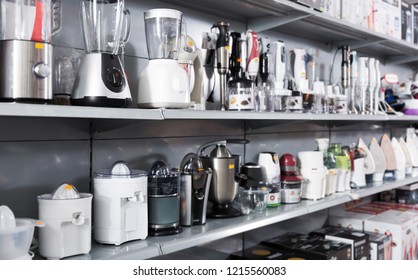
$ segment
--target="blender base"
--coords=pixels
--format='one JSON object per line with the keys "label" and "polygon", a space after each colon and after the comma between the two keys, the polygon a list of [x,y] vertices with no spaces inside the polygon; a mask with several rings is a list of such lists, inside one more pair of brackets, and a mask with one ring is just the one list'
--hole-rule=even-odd
{"label": "blender base", "polygon": [[182,232],[182,229],[179,225],[178,227],[162,228],[155,228],[149,227],[148,230],[148,236],[161,236],[178,234]]}
{"label": "blender base", "polygon": [[210,210],[208,212],[208,217],[213,218],[229,218],[241,216],[242,214],[240,211],[227,204],[222,205],[214,204]]}

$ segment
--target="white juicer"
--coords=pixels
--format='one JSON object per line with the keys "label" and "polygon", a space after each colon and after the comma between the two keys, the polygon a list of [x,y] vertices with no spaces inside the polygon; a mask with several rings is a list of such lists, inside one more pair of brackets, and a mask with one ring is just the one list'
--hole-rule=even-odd
{"label": "white juicer", "polygon": [[307,199],[315,200],[320,199],[325,197],[326,185],[326,180],[327,170],[324,166],[323,161],[323,153],[319,151],[303,151],[298,153],[301,169],[301,175],[308,180],[302,186],[302,198]]}
{"label": "white juicer", "polygon": [[58,189],[51,194],[38,195],[39,217],[47,225],[39,230],[39,251],[40,255],[49,259],[59,259],[70,256],[89,253],[91,249],[91,216],[92,194],[86,193],[78,193],[74,186],[67,184],[62,184]]}
{"label": "white juicer", "polygon": [[179,64],[178,59],[181,47],[182,12],[169,9],[153,9],[145,12],[144,16],[145,22],[145,29],[148,52],[150,61],[140,76],[138,90],[138,107],[143,108],[186,108],[190,106],[190,100],[189,79],[187,73]]}
{"label": "white juicer", "polygon": [[31,219],[26,219],[16,218],[10,208],[5,205],[0,205],[0,260],[31,260],[33,256],[33,253],[29,251],[33,236],[35,226],[41,227],[44,223]]}
{"label": "white juicer", "polygon": [[147,177],[146,171],[129,169],[125,162],[116,162],[113,166],[111,170],[104,170],[95,172],[94,183],[94,236],[95,240],[101,243],[119,245],[125,242],[138,239],[145,239],[148,234]]}

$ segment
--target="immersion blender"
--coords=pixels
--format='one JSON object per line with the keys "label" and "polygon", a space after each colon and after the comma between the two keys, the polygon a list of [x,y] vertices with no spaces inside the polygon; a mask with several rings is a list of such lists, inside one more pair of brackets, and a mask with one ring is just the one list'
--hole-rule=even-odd
{"label": "immersion blender", "polygon": [[285,45],[283,41],[276,41],[274,43],[276,51],[275,58],[275,88],[278,89],[284,89],[284,83],[286,71],[286,62],[285,49]]}
{"label": "immersion blender", "polygon": [[255,81],[256,78],[258,74],[259,66],[259,60],[260,52],[258,40],[258,34],[252,30],[248,30],[246,35],[247,39],[247,52],[248,56],[247,65],[247,72],[248,78],[254,81]]}
{"label": "immersion blender", "polygon": [[368,63],[369,78],[368,87],[368,96],[369,96],[368,100],[367,113],[372,114],[374,114],[375,110],[374,108],[375,104],[375,99],[376,79],[375,62],[375,58],[370,57]]}
{"label": "immersion blender", "polygon": [[377,113],[379,109],[379,104],[380,100],[384,100],[384,90],[382,93],[381,81],[380,62],[378,59],[375,59],[375,77],[376,81],[375,90],[375,102],[373,114],[377,114]]}
{"label": "immersion blender", "polygon": [[259,70],[259,74],[262,82],[262,86],[265,90],[267,86],[267,83],[270,71],[270,42],[268,38],[260,38],[259,41],[260,41],[261,49],[260,53]]}
{"label": "immersion blender", "polygon": [[369,82],[368,83],[369,78],[368,61],[369,61],[368,57],[359,57],[358,62],[358,88],[359,90],[361,103],[360,108],[360,113],[362,114],[366,114],[366,98],[367,90]]}
{"label": "immersion blender", "polygon": [[[344,45],[340,47],[342,52],[341,71],[341,82],[343,90],[343,95],[347,98],[351,97],[350,96],[350,73],[351,75],[350,66],[350,47],[346,45]],[[357,112],[352,110],[352,108],[350,108],[349,112],[350,114],[354,114]]]}
{"label": "immersion blender", "polygon": [[220,93],[221,107],[221,111],[226,111],[226,91],[227,81],[226,77],[228,70],[228,60],[229,38],[229,28],[230,24],[227,22],[219,22],[214,24],[212,28],[217,28],[219,31],[216,44],[217,64],[217,70],[220,77]]}
{"label": "immersion blender", "polygon": [[357,114],[358,112],[356,106],[357,105],[356,98],[357,81],[358,75],[358,71],[357,52],[355,51],[351,51],[350,56],[350,63],[351,77],[350,106],[350,110],[353,114]]}

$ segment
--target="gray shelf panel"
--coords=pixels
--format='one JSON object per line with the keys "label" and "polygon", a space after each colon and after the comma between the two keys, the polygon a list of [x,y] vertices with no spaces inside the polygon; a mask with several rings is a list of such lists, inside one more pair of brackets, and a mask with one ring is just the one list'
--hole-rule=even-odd
{"label": "gray shelf panel", "polygon": [[9,103],[0,103],[0,116],[27,117],[46,117],[69,118],[82,118],[105,119],[121,119],[119,120],[133,119],[162,120],[163,116],[160,109],[147,109],[125,108],[84,107],[85,106],[62,106],[58,105],[36,104]]}

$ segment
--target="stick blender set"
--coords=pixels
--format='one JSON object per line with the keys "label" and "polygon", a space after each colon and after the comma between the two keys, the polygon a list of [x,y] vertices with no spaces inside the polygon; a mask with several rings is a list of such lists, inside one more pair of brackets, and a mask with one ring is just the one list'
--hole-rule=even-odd
{"label": "stick blender set", "polygon": [[[86,52],[81,62],[80,67],[75,80],[72,95],[72,103],[76,105],[120,107],[126,107],[132,100],[130,91],[125,71],[118,54],[120,45],[125,45],[129,38],[130,32],[130,14],[128,10],[124,8],[124,0],[111,1],[85,0],[81,2],[81,16],[82,30]],[[126,28],[123,31],[124,20]]]}

